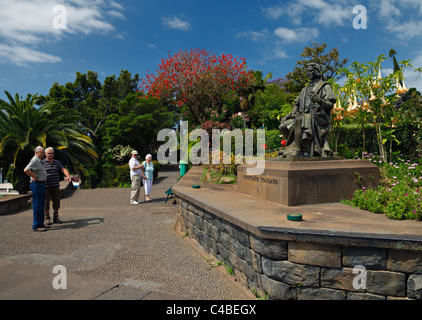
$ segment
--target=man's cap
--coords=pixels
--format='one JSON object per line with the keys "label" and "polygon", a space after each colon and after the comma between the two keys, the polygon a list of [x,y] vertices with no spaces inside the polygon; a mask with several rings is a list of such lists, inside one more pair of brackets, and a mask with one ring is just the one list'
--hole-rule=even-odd
{"label": "man's cap", "polygon": [[138,153],[135,149],[134,151],[133,149],[132,154],[138,154]]}

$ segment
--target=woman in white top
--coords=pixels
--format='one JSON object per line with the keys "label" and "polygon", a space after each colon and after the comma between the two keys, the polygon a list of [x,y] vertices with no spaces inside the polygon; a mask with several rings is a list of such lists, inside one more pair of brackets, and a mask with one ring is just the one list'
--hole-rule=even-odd
{"label": "woman in white top", "polygon": [[145,197],[146,195],[145,201],[147,202],[151,201],[150,194],[152,186],[153,180],[153,176],[154,166],[152,162],[152,156],[151,154],[147,154],[145,158],[147,160],[142,163],[143,167],[142,175],[145,192]]}

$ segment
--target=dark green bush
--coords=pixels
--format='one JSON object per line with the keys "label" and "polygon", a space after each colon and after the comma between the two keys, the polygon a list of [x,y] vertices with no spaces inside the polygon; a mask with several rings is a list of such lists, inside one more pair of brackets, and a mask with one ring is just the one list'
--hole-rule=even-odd
{"label": "dark green bush", "polygon": [[156,160],[152,160],[152,162],[154,166],[153,178],[155,181],[158,177],[159,172],[161,168],[161,164]]}
{"label": "dark green bush", "polygon": [[[335,129],[338,136],[338,144],[337,149],[338,155],[347,158],[361,157],[363,151],[370,153],[376,153],[379,151],[377,141],[376,131],[375,127],[369,125],[365,126],[365,150],[362,149],[363,145],[362,132],[361,126],[356,125],[347,125],[336,129]],[[412,160],[418,157],[421,152],[421,146],[419,146],[417,136],[419,134],[416,127],[412,125],[398,125],[394,130],[394,134],[398,142],[392,141],[392,148],[393,154],[401,155],[401,157]],[[333,133],[330,131],[329,138],[333,152],[335,148]],[[386,140],[385,145],[388,152],[390,149],[390,140]]]}
{"label": "dark green bush", "polygon": [[116,174],[113,185],[115,187],[127,187],[131,185],[129,164],[123,164],[125,165],[116,166],[115,168]]}

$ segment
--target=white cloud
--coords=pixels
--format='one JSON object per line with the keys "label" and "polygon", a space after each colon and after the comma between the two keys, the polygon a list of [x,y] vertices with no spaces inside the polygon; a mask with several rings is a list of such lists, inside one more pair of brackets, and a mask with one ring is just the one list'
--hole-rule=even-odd
{"label": "white cloud", "polygon": [[408,9],[412,10],[411,13],[415,13],[417,9],[418,12],[419,10],[419,14],[422,14],[422,1],[418,0],[379,0],[379,4],[381,8],[380,15],[383,16],[383,14],[387,17],[389,13],[392,15],[399,15],[403,12],[401,11]]}
{"label": "white cloud", "polygon": [[385,18],[390,18],[394,16],[398,17],[401,13],[400,9],[395,6],[394,4],[395,0],[380,0],[379,4],[380,6],[379,12],[378,12],[380,17]]}
{"label": "white cloud", "polygon": [[319,33],[318,29],[314,28],[302,28],[290,29],[282,27],[275,29],[274,34],[285,42],[289,43],[294,42],[306,42],[312,40],[313,40],[318,37]]}
{"label": "white cloud", "polygon": [[283,14],[284,10],[282,7],[278,6],[275,6],[267,8],[262,8],[262,12],[263,12],[265,16],[269,17],[271,19],[276,19],[280,18]]}
{"label": "white cloud", "polygon": [[0,61],[9,61],[18,65],[23,65],[28,62],[45,63],[56,63],[62,61],[60,57],[55,56],[28,48],[26,47],[15,45],[0,44]]}
{"label": "white cloud", "polygon": [[249,39],[254,42],[257,42],[266,40],[268,38],[269,32],[267,29],[265,29],[261,31],[254,31],[250,30],[243,32],[237,34],[237,37],[244,37]]}
{"label": "white cloud", "polygon": [[319,13],[315,19],[315,21],[328,26],[333,25],[337,25],[339,26],[344,25],[345,21],[352,20],[352,8],[345,8],[339,5],[328,5],[325,7],[321,8]]}
{"label": "white cloud", "polygon": [[114,10],[110,10],[106,12],[107,14],[116,18],[119,18],[124,20],[125,18],[124,14],[118,11]]}
{"label": "white cloud", "polygon": [[341,1],[315,0],[299,0],[300,4],[304,6],[311,14],[314,9],[315,15],[314,21],[328,26],[333,25],[344,25],[345,21],[352,19],[353,14],[352,11],[353,5],[347,2]]}
{"label": "white cloud", "polygon": [[309,20],[308,17],[311,16],[314,22],[328,26],[335,25],[344,25],[346,21],[353,19],[352,6],[349,1],[343,0],[299,0],[297,1],[292,1],[282,6],[276,6],[262,9],[262,11],[268,18],[276,19],[280,17],[284,14],[288,16],[295,25],[300,25],[304,19]]}
{"label": "white cloud", "polygon": [[[406,80],[406,85],[408,88],[413,87],[415,87],[418,91],[422,92],[422,74],[418,74],[420,73],[414,71],[414,69],[407,68],[405,71],[404,75]],[[415,54],[412,59],[411,63],[415,69],[418,68],[422,68],[422,50],[421,50]]]}
{"label": "white cloud", "polygon": [[[62,60],[47,53],[40,52],[38,48],[52,41],[58,41],[75,34],[81,34],[88,35],[94,33],[106,34],[115,30],[114,26],[106,19],[113,18],[119,18],[123,20],[124,16],[120,11],[124,9],[120,4],[109,0],[16,0],[12,1],[0,1],[0,40],[3,44],[4,51],[1,54],[2,60],[8,60],[12,62],[21,64],[25,62],[58,62]],[[53,23],[60,15],[66,18],[66,29],[56,29]],[[7,54],[13,51],[19,51],[20,55],[17,58],[12,55],[7,58]],[[58,5],[62,6],[65,10],[53,11]],[[33,52],[33,58],[29,53]]]}
{"label": "white cloud", "polygon": [[184,31],[189,31],[191,28],[189,22],[185,21],[182,20],[177,17],[163,17],[162,19],[162,23],[167,27],[171,29],[179,30]]}
{"label": "white cloud", "polygon": [[378,13],[378,18],[383,29],[396,38],[406,42],[413,39],[418,39],[422,37],[422,23],[421,19],[422,11],[422,0],[382,0],[373,4],[374,11]]}
{"label": "white cloud", "polygon": [[401,40],[406,41],[410,40],[414,38],[418,38],[422,37],[422,21],[409,21],[402,23],[394,22],[396,23],[391,23],[387,25],[386,30],[393,34],[396,37]]}
{"label": "white cloud", "polygon": [[289,57],[289,56],[284,50],[280,49],[274,49],[274,58],[280,59],[284,59]]}

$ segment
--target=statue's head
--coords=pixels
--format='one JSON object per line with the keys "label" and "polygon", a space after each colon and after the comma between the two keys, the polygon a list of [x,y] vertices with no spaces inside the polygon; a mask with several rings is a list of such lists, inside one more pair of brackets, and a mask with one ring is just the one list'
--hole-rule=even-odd
{"label": "statue's head", "polygon": [[318,78],[322,78],[322,66],[316,63],[310,63],[306,65],[306,70],[308,78],[312,79],[312,78],[316,77]]}

